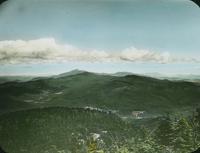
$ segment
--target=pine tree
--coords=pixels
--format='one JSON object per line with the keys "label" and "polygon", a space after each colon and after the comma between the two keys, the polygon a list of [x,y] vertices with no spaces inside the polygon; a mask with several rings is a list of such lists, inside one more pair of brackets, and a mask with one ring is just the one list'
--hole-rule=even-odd
{"label": "pine tree", "polygon": [[172,147],[173,146],[174,134],[174,126],[172,120],[171,121],[170,117],[164,117],[166,118],[162,118],[162,120],[161,120],[157,129],[155,132],[155,139],[156,139],[158,144],[168,147]]}
{"label": "pine tree", "polygon": [[200,132],[199,127],[200,129],[199,123],[197,119],[197,114],[195,113],[197,112],[193,113],[192,118],[191,116],[190,122],[192,129],[192,136],[193,148],[194,150],[198,148],[200,144],[199,140]]}
{"label": "pine tree", "polygon": [[193,148],[194,150],[200,147],[200,108],[197,108],[195,112],[194,112],[192,117],[191,120],[192,131],[193,139]]}
{"label": "pine tree", "polygon": [[197,137],[197,141],[198,141],[200,145],[200,108],[198,108],[197,110],[196,108],[196,113],[194,119],[195,117],[194,122],[195,120],[195,125]]}
{"label": "pine tree", "polygon": [[193,147],[193,143],[192,128],[187,119],[183,117],[181,119],[177,121],[175,129],[176,137],[174,141],[175,148],[183,153],[186,153],[191,151]]}

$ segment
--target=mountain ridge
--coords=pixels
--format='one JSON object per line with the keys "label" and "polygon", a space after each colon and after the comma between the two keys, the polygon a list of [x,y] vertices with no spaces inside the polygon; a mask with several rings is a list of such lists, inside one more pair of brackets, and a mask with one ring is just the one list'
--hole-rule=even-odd
{"label": "mountain ridge", "polygon": [[161,80],[149,77],[136,75],[129,75],[120,77],[108,75],[99,75],[95,73],[86,72],[82,72],[77,74],[58,77],[52,77],[42,78],[25,82],[8,82],[0,85],[1,100],[0,105],[0,112],[3,112],[20,109],[25,109],[43,107],[59,106],[76,107],[84,107],[89,106],[104,109],[116,110],[121,113],[130,115],[132,111],[140,110],[152,113],[165,113],[169,111],[186,110],[186,111],[194,108],[198,105],[200,97],[200,88],[199,84],[185,81],[179,81]]}

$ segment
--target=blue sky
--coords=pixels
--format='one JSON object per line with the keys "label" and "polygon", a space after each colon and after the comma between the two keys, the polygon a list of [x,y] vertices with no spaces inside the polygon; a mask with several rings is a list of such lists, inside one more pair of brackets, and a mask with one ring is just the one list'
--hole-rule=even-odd
{"label": "blue sky", "polygon": [[[179,74],[200,74],[200,67],[199,63],[200,55],[200,9],[195,4],[188,0],[109,0],[55,0],[10,0],[0,7],[0,47],[0,60],[2,60],[0,67],[0,75],[13,74],[43,74],[61,73],[75,68],[80,69],[103,72],[129,71],[139,73],[146,73],[155,72]],[[141,50],[148,50],[150,53],[143,55],[137,60],[133,57],[128,61],[109,61],[101,60],[97,62],[84,60],[76,61],[84,57],[78,58],[73,62],[66,57],[64,63],[57,60],[52,62],[40,61],[37,64],[36,56],[31,56],[36,62],[27,62],[21,59],[27,57],[27,53],[24,57],[25,48],[22,57],[14,56],[13,55],[22,53],[10,50],[6,51],[6,55],[11,54],[5,57],[5,41],[12,40],[10,49],[16,49],[16,40],[22,40],[25,44],[28,41],[36,40],[44,38],[51,38],[58,44],[63,46],[66,44],[79,49],[79,51],[92,50],[103,51],[109,54],[109,57],[126,49],[133,47],[137,49],[137,53],[131,54],[131,56],[137,56]],[[168,53],[174,58],[165,63],[156,61],[159,55],[164,53]],[[147,55],[152,56],[151,51],[156,54],[153,60],[148,60]],[[23,45],[30,50],[30,45]],[[18,62],[9,62],[12,60],[16,61],[16,57]],[[39,48],[32,48],[33,51]],[[98,60],[99,56],[95,56]],[[90,54],[85,55],[90,57]],[[122,58],[120,53],[119,58]],[[39,58],[44,60],[44,57]]]}

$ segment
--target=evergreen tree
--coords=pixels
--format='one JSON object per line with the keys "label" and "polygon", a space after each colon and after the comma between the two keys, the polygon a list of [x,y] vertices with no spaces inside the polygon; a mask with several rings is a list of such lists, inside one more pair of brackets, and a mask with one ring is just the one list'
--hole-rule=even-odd
{"label": "evergreen tree", "polygon": [[192,133],[193,143],[193,150],[194,150],[200,147],[200,108],[197,108],[195,112],[194,112],[192,117],[191,118]]}
{"label": "evergreen tree", "polygon": [[195,113],[197,112],[193,113],[192,118],[191,116],[190,122],[192,129],[192,136],[193,148],[194,150],[198,148],[200,145],[199,139],[200,137],[200,132],[199,127],[200,129],[199,123],[197,119],[197,113]]}
{"label": "evergreen tree", "polygon": [[193,147],[193,141],[192,132],[192,128],[187,119],[183,117],[181,119],[177,121],[175,129],[176,137],[174,141],[175,149],[181,151],[183,153],[187,153],[191,151],[192,151]]}
{"label": "evergreen tree", "polygon": [[172,147],[173,146],[174,134],[174,126],[172,120],[171,121],[170,117],[164,117],[166,118],[162,118],[160,122],[156,131],[155,132],[155,138],[158,144],[169,147]]}
{"label": "evergreen tree", "polygon": [[194,125],[195,128],[196,136],[197,136],[197,140],[199,143],[198,144],[200,145],[200,108],[196,109],[194,120],[195,125],[194,123],[195,127]]}

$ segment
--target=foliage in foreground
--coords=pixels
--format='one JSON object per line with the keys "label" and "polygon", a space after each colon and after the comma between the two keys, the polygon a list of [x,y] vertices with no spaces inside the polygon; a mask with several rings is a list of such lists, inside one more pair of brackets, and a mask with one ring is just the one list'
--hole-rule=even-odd
{"label": "foliage in foreground", "polygon": [[185,117],[181,116],[174,118],[169,116],[161,117],[156,119],[156,124],[152,129],[148,125],[137,127],[134,126],[134,121],[131,123],[126,123],[116,116],[112,114],[108,114],[95,111],[81,109],[61,108],[46,108],[44,109],[38,109],[26,111],[22,111],[3,115],[0,116],[0,143],[5,150],[10,153],[87,153],[188,153],[197,149],[200,145],[200,109],[191,117]]}

